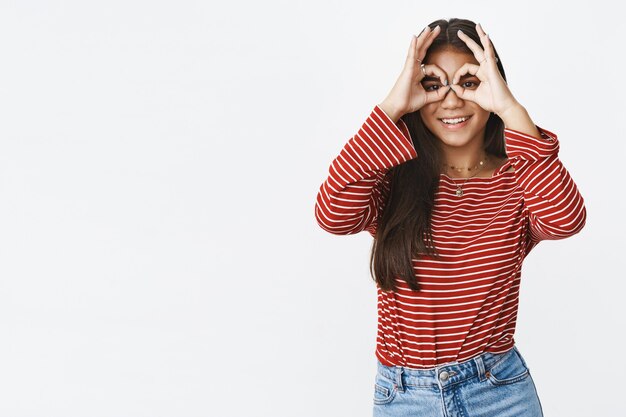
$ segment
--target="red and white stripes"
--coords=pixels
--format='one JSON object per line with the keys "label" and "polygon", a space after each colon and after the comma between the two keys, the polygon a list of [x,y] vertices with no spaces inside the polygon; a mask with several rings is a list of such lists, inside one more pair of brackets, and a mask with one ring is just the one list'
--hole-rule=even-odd
{"label": "red and white stripes", "polygon": [[[505,129],[506,150],[509,160],[489,178],[473,177],[463,184],[463,196],[455,196],[457,180],[441,174],[432,217],[433,240],[441,258],[421,256],[413,259],[414,270],[421,287],[420,292],[412,291],[404,281],[397,279],[398,291],[385,293],[378,288],[378,330],[376,356],[385,364],[425,369],[449,362],[466,360],[485,351],[504,352],[513,346],[522,263],[525,256],[540,240],[565,238],[582,230],[586,217],[584,202],[573,180],[558,158],[559,141],[554,133],[538,127],[542,137],[538,138],[510,129]],[[366,230],[374,237],[377,217],[383,208],[389,191],[388,170],[417,156],[405,124],[400,120],[397,125],[376,105],[355,136],[350,139],[330,165],[328,177],[320,187],[315,204],[315,216],[320,227],[330,233],[341,235],[357,233]]]}

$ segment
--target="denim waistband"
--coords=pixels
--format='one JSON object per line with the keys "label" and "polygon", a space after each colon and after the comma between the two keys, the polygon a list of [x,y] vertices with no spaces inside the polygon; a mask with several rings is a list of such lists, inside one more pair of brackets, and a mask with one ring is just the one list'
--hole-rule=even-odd
{"label": "denim waistband", "polygon": [[488,371],[495,365],[506,358],[510,355],[515,353],[519,354],[516,345],[504,353],[498,353],[484,352],[474,357],[462,362],[451,362],[428,369],[421,369],[409,368],[401,366],[388,366],[383,364],[377,359],[378,373],[384,377],[394,381],[400,391],[403,391],[404,386],[425,387],[431,388],[435,386],[442,388],[453,385],[470,378],[478,377],[481,382],[488,377]]}

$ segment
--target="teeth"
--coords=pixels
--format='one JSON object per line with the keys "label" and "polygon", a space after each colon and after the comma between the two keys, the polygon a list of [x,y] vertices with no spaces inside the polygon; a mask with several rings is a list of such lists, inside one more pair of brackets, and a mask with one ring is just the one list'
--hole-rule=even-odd
{"label": "teeth", "polygon": [[468,119],[468,117],[463,117],[465,118],[447,119],[441,119],[444,123],[449,124],[457,124],[462,122]]}

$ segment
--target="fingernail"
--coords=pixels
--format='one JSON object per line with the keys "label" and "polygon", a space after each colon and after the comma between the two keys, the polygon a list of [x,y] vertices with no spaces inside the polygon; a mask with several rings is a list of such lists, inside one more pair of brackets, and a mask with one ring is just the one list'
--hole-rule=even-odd
{"label": "fingernail", "polygon": [[448,84],[448,82],[446,78],[444,81],[444,86],[447,86]]}

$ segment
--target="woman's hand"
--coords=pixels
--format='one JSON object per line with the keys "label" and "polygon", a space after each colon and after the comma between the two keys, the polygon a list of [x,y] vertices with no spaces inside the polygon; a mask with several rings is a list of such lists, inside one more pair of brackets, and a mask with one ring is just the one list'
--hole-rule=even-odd
{"label": "woman's hand", "polygon": [[[507,110],[519,104],[510,91],[505,81],[502,77],[497,67],[497,63],[494,49],[488,36],[478,23],[476,27],[482,44],[484,49],[479,46],[476,42],[460,30],[458,32],[459,38],[464,41],[473,53],[479,65],[468,63],[465,64],[455,72],[451,87],[459,98],[472,101],[476,103],[486,110],[501,115]],[[457,84],[462,76],[469,73],[477,76],[481,82],[479,86],[474,90],[465,89]]]}
{"label": "woman's hand", "polygon": [[[403,70],[392,89],[380,106],[396,123],[402,115],[417,111],[426,104],[443,99],[449,90],[447,76],[441,68],[435,65],[426,64],[422,72],[421,62],[424,58],[429,47],[441,30],[438,25],[432,32],[428,26],[417,37],[413,36]],[[444,86],[436,90],[427,92],[421,84],[421,80],[427,75],[439,78]]]}

